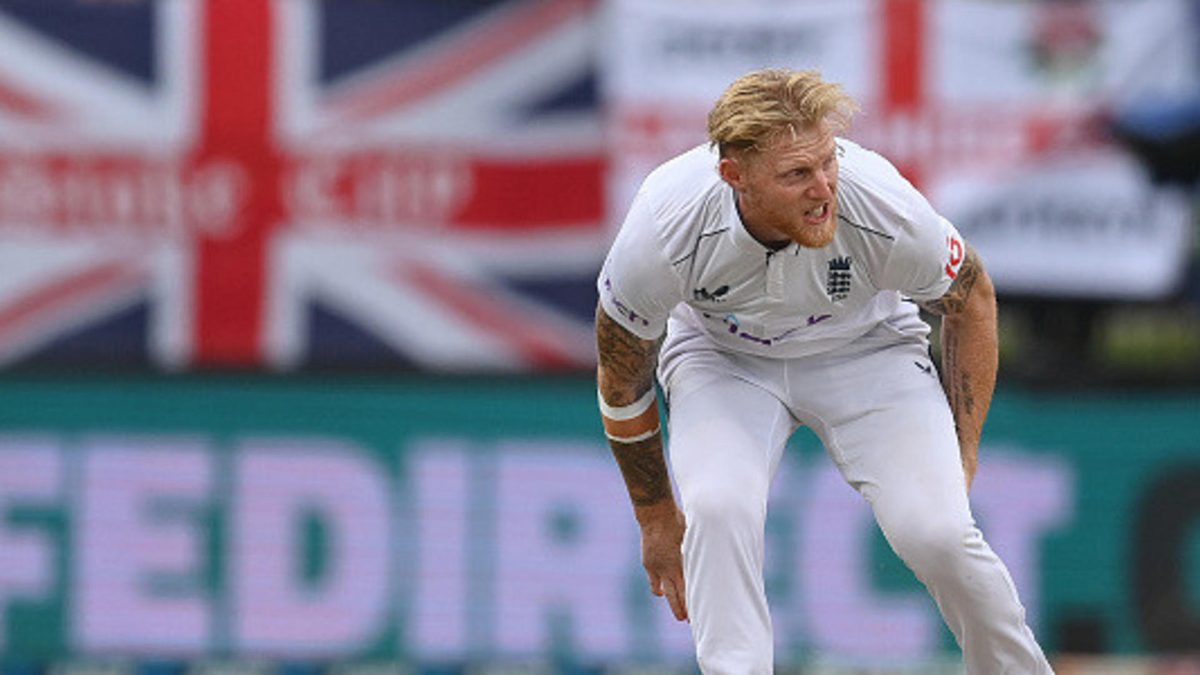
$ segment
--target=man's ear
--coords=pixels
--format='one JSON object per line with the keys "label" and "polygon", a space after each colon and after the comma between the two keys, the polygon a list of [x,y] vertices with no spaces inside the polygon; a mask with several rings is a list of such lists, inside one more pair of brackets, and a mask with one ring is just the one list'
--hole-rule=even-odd
{"label": "man's ear", "polygon": [[729,157],[724,157],[719,160],[718,169],[723,180],[736,190],[740,191],[744,175],[743,172],[744,167],[736,159]]}

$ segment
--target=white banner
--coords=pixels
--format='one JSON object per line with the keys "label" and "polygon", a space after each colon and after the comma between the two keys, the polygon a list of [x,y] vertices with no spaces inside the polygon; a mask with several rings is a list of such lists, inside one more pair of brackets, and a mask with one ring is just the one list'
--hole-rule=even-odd
{"label": "white banner", "polygon": [[1178,286],[1189,252],[1188,202],[1155,187],[1134,159],[1113,144],[1106,121],[1126,105],[1183,95],[1200,85],[1195,55],[1199,46],[1188,4],[1182,0],[1136,3],[1113,0],[1079,3],[998,3],[973,0],[758,2],[729,5],[670,0],[610,0],[602,70],[613,150],[610,207],[616,227],[643,176],[660,161],[705,140],[705,115],[714,98],[736,77],[758,67],[816,68],[857,97],[864,108],[848,135],[889,157],[980,250],[1001,292],[1052,296],[1143,299],[1165,296]]}
{"label": "white banner", "polygon": [[990,180],[985,176],[946,177],[939,183],[938,202],[946,214],[952,214],[964,237],[982,253],[993,280],[1002,291],[1025,295],[1133,299],[1162,297],[1176,289],[1189,252],[1189,198],[1183,193],[1153,188],[1134,159],[1110,150],[1076,154],[1013,171],[1005,180]]}

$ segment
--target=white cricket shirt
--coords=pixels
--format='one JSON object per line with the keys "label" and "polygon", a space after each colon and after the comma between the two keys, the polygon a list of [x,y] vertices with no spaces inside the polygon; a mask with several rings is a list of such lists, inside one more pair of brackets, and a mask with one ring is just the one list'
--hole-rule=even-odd
{"label": "white cricket shirt", "polygon": [[913,304],[901,299],[936,300],[948,289],[965,255],[961,236],[885,158],[841,137],[837,141],[839,168],[837,191],[838,222],[833,242],[817,250],[793,244],[773,252],[750,236],[736,211],[734,190],[718,176],[718,152],[704,144],[667,161],[652,172],[643,183],[608,254],[598,280],[600,303],[609,316],[642,339],[656,339],[665,331],[669,317],[708,335],[720,347],[757,355],[790,358],[819,353],[848,343],[887,319],[902,332],[924,335],[928,330]]}

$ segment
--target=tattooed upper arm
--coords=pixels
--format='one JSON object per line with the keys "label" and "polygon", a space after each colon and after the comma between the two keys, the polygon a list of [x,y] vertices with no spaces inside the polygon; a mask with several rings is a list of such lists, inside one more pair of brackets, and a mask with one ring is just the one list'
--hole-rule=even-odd
{"label": "tattooed upper arm", "polygon": [[596,329],[599,364],[599,386],[607,403],[614,406],[627,405],[634,402],[653,386],[653,379],[659,345],[658,341],[641,339],[608,316],[602,307],[598,305],[596,313]]}
{"label": "tattooed upper arm", "polygon": [[941,316],[952,315],[962,312],[966,305],[977,282],[984,273],[982,262],[976,252],[971,246],[967,244],[965,257],[953,282],[945,293],[938,299],[919,302],[919,306],[930,313]]}

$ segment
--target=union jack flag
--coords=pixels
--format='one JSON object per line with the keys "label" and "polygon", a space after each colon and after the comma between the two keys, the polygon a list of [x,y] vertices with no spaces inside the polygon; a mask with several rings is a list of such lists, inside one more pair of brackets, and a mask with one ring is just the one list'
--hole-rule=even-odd
{"label": "union jack flag", "polygon": [[113,3],[82,0],[0,0],[0,364],[133,365],[167,369],[222,366],[280,369],[351,366],[396,366],[459,371],[579,368],[592,363],[592,285],[605,245],[604,157],[591,38],[598,9],[592,0],[513,0],[502,2],[427,2],[418,0],[184,0]]}

